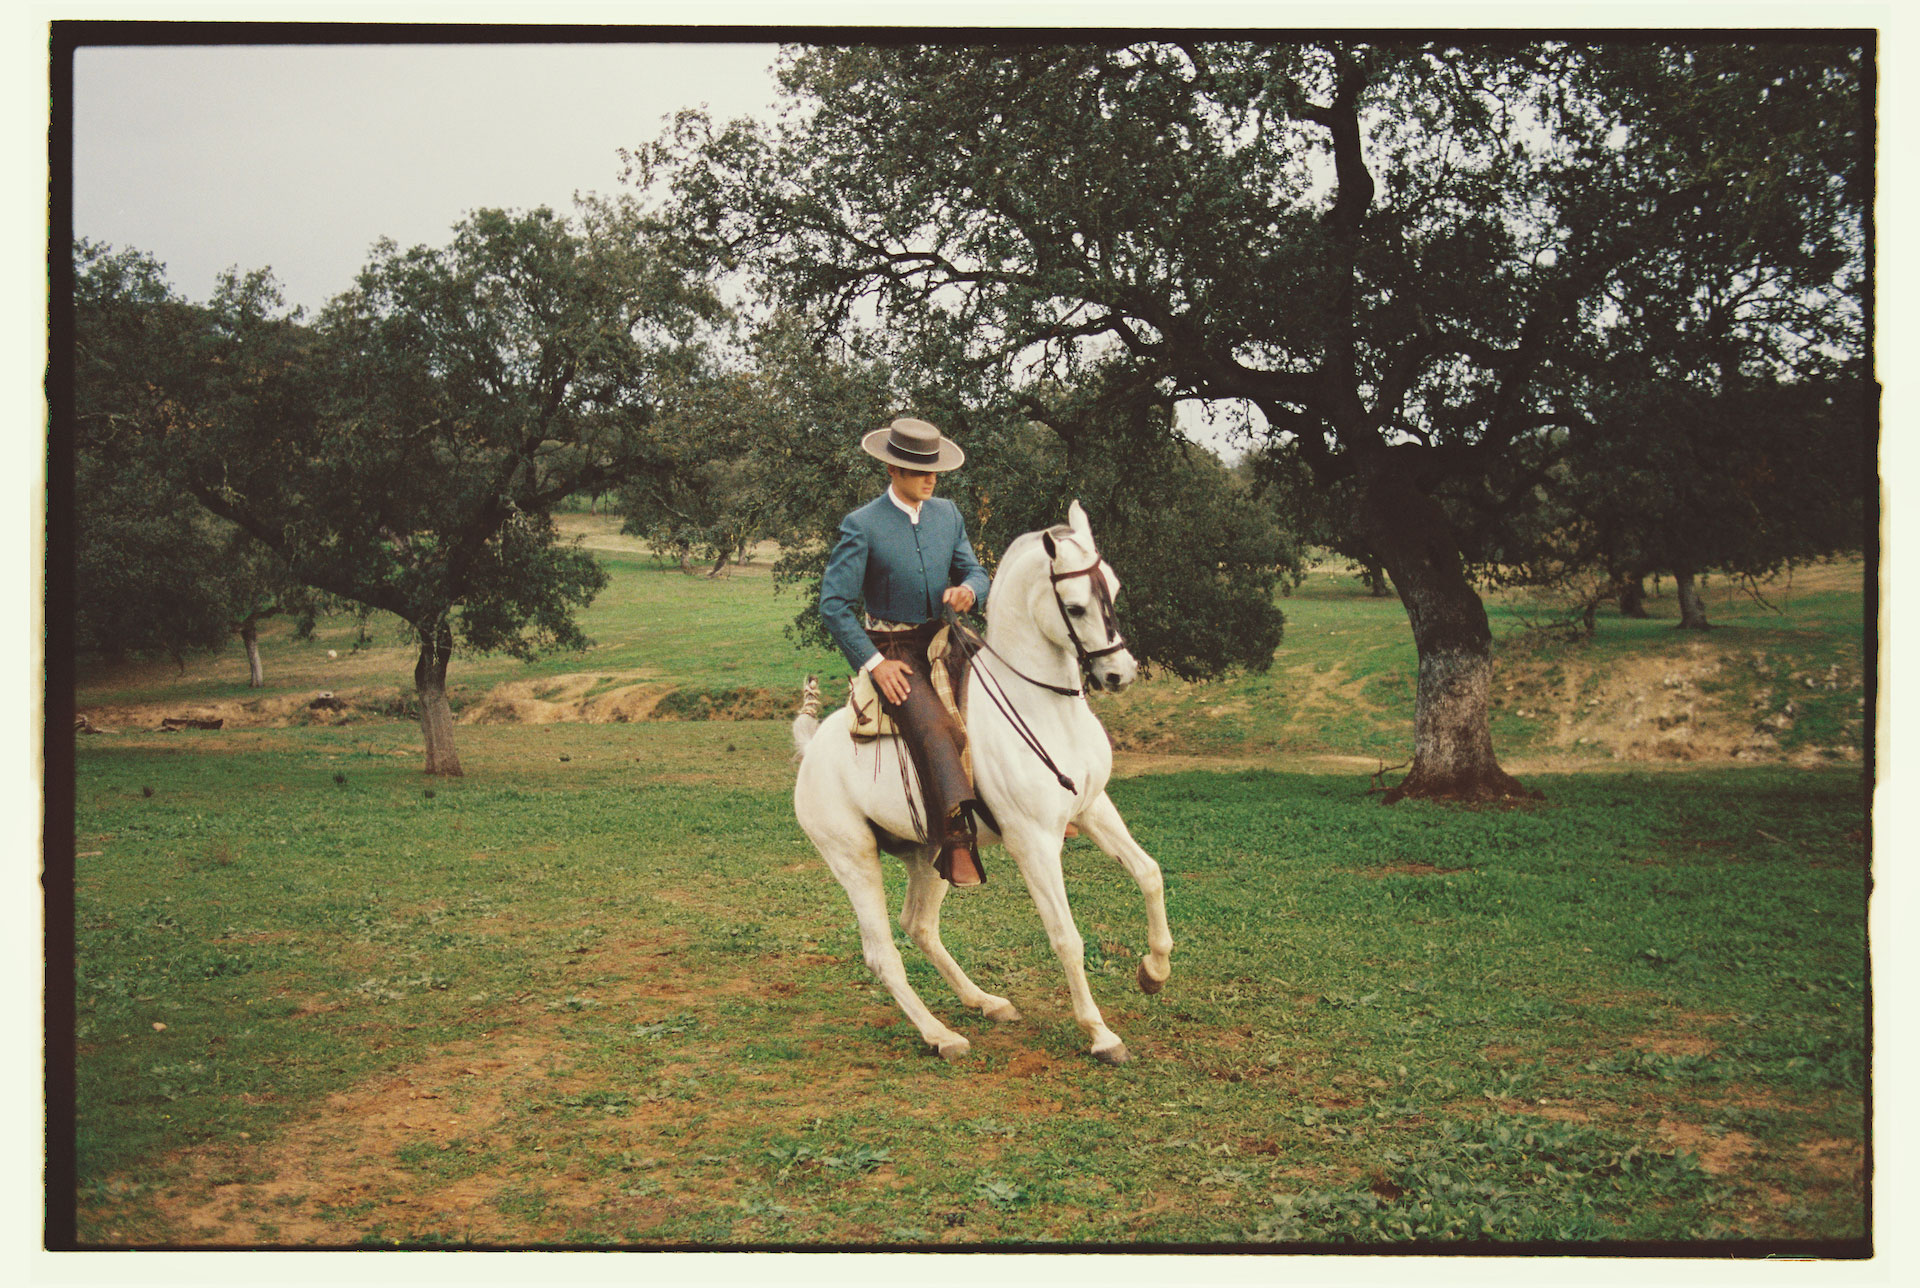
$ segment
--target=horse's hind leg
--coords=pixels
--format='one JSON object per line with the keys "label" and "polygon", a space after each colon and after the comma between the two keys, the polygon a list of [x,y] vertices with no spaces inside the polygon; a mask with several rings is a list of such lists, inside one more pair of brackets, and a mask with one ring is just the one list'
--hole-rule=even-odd
{"label": "horse's hind leg", "polygon": [[1160,991],[1170,974],[1170,954],[1173,944],[1165,910],[1163,877],[1157,862],[1134,840],[1116,808],[1104,792],[1076,820],[1084,833],[1104,851],[1117,859],[1133,877],[1144,895],[1148,922],[1148,952],[1142,959],[1137,975],[1138,985],[1144,993],[1152,994]]}
{"label": "horse's hind leg", "polygon": [[946,1060],[956,1059],[968,1053],[970,1042],[941,1023],[927,1008],[907,980],[904,965],[894,941],[886,907],[883,875],[877,846],[863,823],[840,844],[814,842],[851,902],[859,925],[865,963],[884,985],[924,1041]]}
{"label": "horse's hind leg", "polygon": [[1018,1020],[1021,1015],[1008,999],[984,992],[972,981],[944,947],[939,930],[939,910],[949,884],[938,875],[926,853],[906,857],[909,885],[899,918],[899,925],[914,941],[954,989],[963,1004],[981,1010],[986,1017],[998,1022]]}

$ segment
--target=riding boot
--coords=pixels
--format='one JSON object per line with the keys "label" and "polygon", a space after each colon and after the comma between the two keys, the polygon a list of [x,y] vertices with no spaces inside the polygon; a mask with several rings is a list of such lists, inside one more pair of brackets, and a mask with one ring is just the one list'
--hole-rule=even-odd
{"label": "riding boot", "polygon": [[946,820],[944,832],[935,861],[936,872],[956,888],[980,886],[985,880],[984,867],[980,860],[976,833],[967,810],[961,807],[955,809]]}

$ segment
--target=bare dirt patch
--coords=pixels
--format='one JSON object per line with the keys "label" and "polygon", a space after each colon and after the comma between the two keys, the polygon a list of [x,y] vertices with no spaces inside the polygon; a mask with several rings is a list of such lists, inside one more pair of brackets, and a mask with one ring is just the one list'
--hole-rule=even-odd
{"label": "bare dirt patch", "polygon": [[1758,1142],[1742,1132],[1729,1130],[1721,1132],[1711,1131],[1697,1124],[1663,1116],[1655,1129],[1656,1137],[1665,1145],[1694,1154],[1698,1159],[1702,1169],[1712,1175],[1723,1176],[1736,1170],[1744,1158],[1756,1149]]}
{"label": "bare dirt patch", "polygon": [[1688,1035],[1644,1035],[1630,1039],[1626,1046],[1664,1056],[1702,1056],[1711,1054],[1719,1048],[1717,1043],[1705,1037]]}
{"label": "bare dirt patch", "polygon": [[[549,1180],[585,1181],[491,1157],[491,1145],[512,1134],[528,1096],[552,1098],[587,1085],[570,1069],[570,1046],[560,1031],[571,1015],[529,1007],[502,1010],[499,1025],[476,1040],[453,1044],[432,1058],[327,1097],[311,1115],[263,1142],[237,1138],[184,1150],[158,1169],[173,1178],[152,1196],[154,1229],[129,1240],[197,1246],[334,1246],[359,1243],[392,1226],[485,1244],[559,1238],[567,1227],[550,1198],[536,1202],[527,1192]],[[739,993],[741,980],[710,987],[694,980],[656,936],[643,940],[610,941],[595,948],[596,962],[614,984],[595,989],[597,1003],[615,1013],[681,1008],[717,993]],[[638,1136],[664,1114],[670,1093],[639,1093],[616,1124]],[[80,1224],[89,1241],[120,1242],[113,1210],[83,1203]],[[339,1004],[306,998],[298,1013],[320,1013]],[[599,1199],[597,1188],[581,1186],[577,1203]]]}
{"label": "bare dirt patch", "polygon": [[[1688,640],[1677,652],[1612,658],[1601,668],[1574,657],[1558,657],[1550,663],[1519,658],[1503,661],[1494,696],[1495,705],[1546,723],[1546,739],[1529,755],[1512,763],[1528,772],[1575,772],[1593,768],[1597,760],[1633,763],[1770,762],[1817,765],[1859,758],[1858,747],[1804,747],[1787,754],[1777,737],[1792,726],[1790,713],[1762,717],[1761,710],[1734,706],[1726,690],[1729,678],[1742,674],[1791,689],[1860,690],[1862,676],[1835,664],[1819,675],[1784,672],[1758,652],[1751,654],[1711,638]],[[1766,693],[1755,704],[1765,706]]]}
{"label": "bare dirt patch", "polygon": [[630,723],[648,719],[662,698],[674,690],[674,685],[647,681],[658,672],[645,670],[636,672],[584,673],[513,681],[495,686],[484,699],[463,709],[457,720],[462,724]]}
{"label": "bare dirt patch", "polygon": [[1464,868],[1448,868],[1422,862],[1406,862],[1379,866],[1357,870],[1360,875],[1376,878],[1397,875],[1431,876],[1452,874],[1468,870]]}
{"label": "bare dirt patch", "polygon": [[[365,710],[389,702],[397,691],[390,689],[322,691],[260,698],[104,704],[85,707],[80,711],[100,733],[159,732],[164,719],[221,720],[225,730],[303,726],[328,726],[352,723],[354,710],[359,709],[364,719]],[[347,710],[313,709],[310,704],[325,691],[347,703]]]}
{"label": "bare dirt patch", "polygon": [[1865,1183],[1865,1153],[1863,1141],[1856,1139],[1840,1139],[1824,1137],[1807,1141],[1802,1147],[1802,1153],[1810,1169],[1820,1175],[1831,1180],[1861,1185]]}
{"label": "bare dirt patch", "polygon": [[[1771,733],[1729,720],[1703,689],[1717,678],[1728,661],[1721,650],[1703,641],[1692,641],[1679,656],[1639,656],[1616,659],[1602,672],[1574,658],[1556,662],[1562,677],[1550,692],[1536,695],[1525,714],[1536,714],[1552,720],[1549,746],[1563,753],[1584,747],[1618,760],[1691,762],[1701,760],[1764,759],[1778,756],[1779,747]],[[1506,691],[1525,687],[1532,665],[1511,666]]]}

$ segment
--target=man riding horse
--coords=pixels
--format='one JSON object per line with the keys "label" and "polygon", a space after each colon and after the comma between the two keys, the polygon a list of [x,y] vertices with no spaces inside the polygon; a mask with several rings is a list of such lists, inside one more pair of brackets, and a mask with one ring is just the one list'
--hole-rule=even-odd
{"label": "man riding horse", "polygon": [[[964,735],[934,690],[927,650],[946,607],[962,613],[984,599],[990,583],[971,546],[963,519],[954,503],[933,496],[939,475],[963,465],[965,453],[928,421],[902,417],[864,437],[862,449],[886,464],[890,482],[885,493],[843,518],[822,578],[820,610],[828,631],[855,669],[869,671],[883,708],[903,736],[920,783],[928,841],[939,845],[935,869],[954,886],[978,886],[984,879],[972,817],[980,807],[963,764]],[[855,612],[855,602],[864,602],[864,615]]]}

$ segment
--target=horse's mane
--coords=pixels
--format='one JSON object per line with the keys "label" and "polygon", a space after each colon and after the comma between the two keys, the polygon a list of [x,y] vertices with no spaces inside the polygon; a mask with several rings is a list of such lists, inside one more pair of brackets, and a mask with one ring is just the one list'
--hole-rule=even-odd
{"label": "horse's mane", "polygon": [[1057,540],[1063,538],[1077,536],[1069,524],[1056,524],[1046,529],[1027,532],[1017,537],[1009,544],[1000,561],[1001,567],[1013,562],[1029,547],[1038,543],[1043,535],[1050,534]]}
{"label": "horse's mane", "polygon": [[[1008,546],[999,560],[993,581],[997,584],[1002,573],[1016,565],[1018,561],[1029,549],[1038,545],[1043,535],[1050,534],[1057,540],[1064,538],[1078,538],[1071,526],[1066,524],[1056,524],[1046,529],[1027,532],[1015,538]],[[991,590],[988,603],[992,603]]]}

